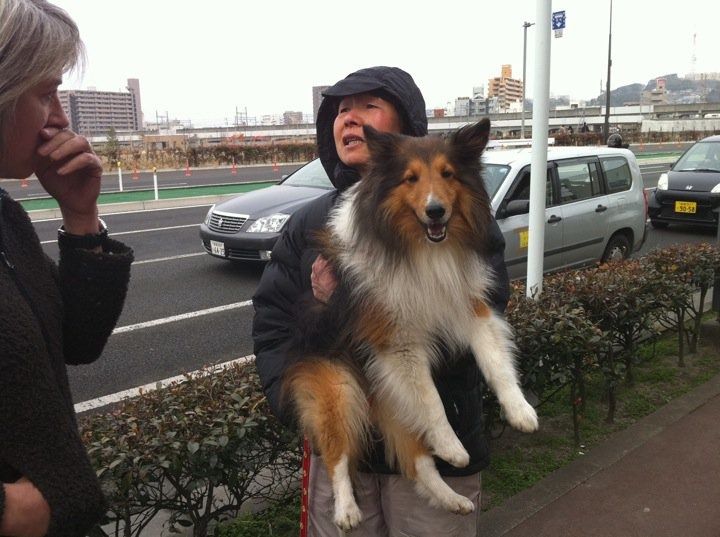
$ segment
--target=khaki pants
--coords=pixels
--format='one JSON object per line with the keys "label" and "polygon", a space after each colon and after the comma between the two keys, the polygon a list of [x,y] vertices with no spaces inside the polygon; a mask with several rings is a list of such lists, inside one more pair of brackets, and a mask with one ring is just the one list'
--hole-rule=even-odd
{"label": "khaki pants", "polygon": [[468,497],[475,505],[475,511],[467,516],[453,514],[431,506],[415,492],[413,483],[399,475],[390,475],[359,473],[354,488],[356,499],[364,519],[357,529],[348,533],[342,532],[333,522],[334,503],[332,489],[325,466],[317,455],[312,455],[310,464],[308,537],[337,537],[341,536],[366,537],[476,537],[480,503],[481,478],[479,473],[463,477],[445,477],[445,481],[458,493]]}

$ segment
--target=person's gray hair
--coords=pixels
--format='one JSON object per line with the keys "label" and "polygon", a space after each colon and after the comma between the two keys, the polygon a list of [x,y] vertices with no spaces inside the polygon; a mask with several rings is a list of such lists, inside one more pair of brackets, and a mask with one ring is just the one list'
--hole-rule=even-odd
{"label": "person's gray hair", "polygon": [[6,123],[12,120],[16,104],[21,95],[44,80],[82,66],[85,58],[85,51],[76,24],[64,10],[44,0],[0,0],[0,148],[3,142],[1,138],[3,128]]}

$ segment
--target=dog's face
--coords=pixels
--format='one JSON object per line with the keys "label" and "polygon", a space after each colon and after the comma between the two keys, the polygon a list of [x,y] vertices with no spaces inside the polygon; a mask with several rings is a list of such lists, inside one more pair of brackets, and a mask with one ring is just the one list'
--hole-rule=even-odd
{"label": "dog's face", "polygon": [[489,202],[480,174],[480,156],[488,140],[490,122],[486,119],[478,123],[464,127],[445,139],[434,137],[419,138],[378,132],[366,126],[364,132],[370,154],[370,164],[366,175],[360,184],[360,207],[375,214],[366,214],[362,221],[369,221],[376,232],[399,248],[431,244],[452,243],[466,246],[481,243],[484,238],[484,230],[489,220]]}

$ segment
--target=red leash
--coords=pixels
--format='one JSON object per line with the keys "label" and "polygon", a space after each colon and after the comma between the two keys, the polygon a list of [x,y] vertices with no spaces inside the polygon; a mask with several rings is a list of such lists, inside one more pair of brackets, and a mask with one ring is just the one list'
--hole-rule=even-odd
{"label": "red leash", "polygon": [[300,525],[300,537],[308,537],[308,527],[309,493],[309,483],[310,461],[311,450],[309,442],[305,437],[303,441],[302,479]]}

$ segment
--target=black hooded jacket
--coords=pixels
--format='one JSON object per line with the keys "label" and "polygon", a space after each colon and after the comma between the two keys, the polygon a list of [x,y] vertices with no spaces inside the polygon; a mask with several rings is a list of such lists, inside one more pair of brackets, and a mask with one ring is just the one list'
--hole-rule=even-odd
{"label": "black hooded jacket", "polygon": [[[298,304],[312,292],[310,282],[311,266],[318,254],[311,246],[313,233],[325,225],[330,210],[336,202],[338,194],[360,178],[357,171],[344,165],[339,159],[334,143],[333,124],[338,112],[338,104],[342,97],[367,92],[380,96],[394,104],[402,119],[405,135],[420,136],[427,135],[427,120],[423,96],[411,77],[400,69],[392,67],[372,67],[354,72],[325,91],[316,121],[318,150],[321,161],[337,190],[328,193],[304,206],[290,218],[272,252],[272,258],[265,270],[253,299],[255,314],[253,326],[254,349],[258,371],[272,410],[287,424],[293,424],[293,418],[280,404],[280,386],[282,375],[289,363],[288,356],[296,329],[295,312]],[[435,382],[444,404],[449,421],[471,457],[470,466],[460,469],[455,468],[436,458],[441,475],[471,475],[489,464],[489,450],[482,427],[482,377],[469,351],[462,356],[450,361],[453,367],[435,374]],[[492,220],[493,228],[490,233],[491,247],[488,261],[498,275],[497,284],[490,297],[497,311],[504,311],[509,295],[509,283],[504,261],[504,240],[496,222]],[[382,449],[375,449],[364,469],[380,473],[392,472],[383,461]]]}

